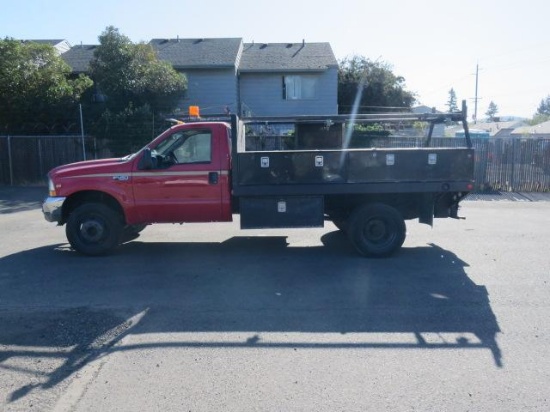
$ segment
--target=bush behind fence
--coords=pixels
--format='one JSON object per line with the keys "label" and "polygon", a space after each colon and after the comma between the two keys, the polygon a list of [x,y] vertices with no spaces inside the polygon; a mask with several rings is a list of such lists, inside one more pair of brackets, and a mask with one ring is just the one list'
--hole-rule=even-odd
{"label": "bush behind fence", "polygon": [[[472,139],[475,150],[475,171],[476,191],[509,191],[546,192],[550,191],[550,139],[491,138],[489,139]],[[0,136],[0,184],[7,185],[46,184],[46,173],[56,166],[83,160],[85,152],[87,160],[109,157],[110,153],[103,142],[93,137],[88,136],[84,138],[84,151],[82,136]],[[377,140],[371,143],[377,147],[421,147],[425,139],[415,138],[389,138]],[[433,138],[432,145],[436,147],[456,147],[465,145],[464,139],[452,138]]]}

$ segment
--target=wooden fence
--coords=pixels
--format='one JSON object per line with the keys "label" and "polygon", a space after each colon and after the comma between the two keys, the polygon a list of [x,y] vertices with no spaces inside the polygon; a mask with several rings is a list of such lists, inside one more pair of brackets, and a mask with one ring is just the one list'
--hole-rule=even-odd
{"label": "wooden fence", "polygon": [[[474,176],[476,184],[475,190],[479,192],[497,191],[538,192],[550,192],[550,139],[514,138],[477,138],[472,140],[475,151],[475,165]],[[457,147],[466,145],[465,139],[455,138],[433,138],[431,146],[440,147]],[[412,139],[390,139],[385,143],[389,146],[422,147],[425,139]]]}
{"label": "wooden fence", "polygon": [[46,175],[49,170],[59,165],[70,163],[83,160],[104,157],[105,149],[99,149],[96,139],[92,137],[70,136],[0,136],[0,185],[23,185],[46,184]]}
{"label": "wooden fence", "polygon": [[[476,151],[475,171],[476,191],[503,191],[546,192],[550,191],[550,139],[491,138],[489,139],[472,139]],[[0,136],[0,185],[46,184],[46,173],[55,166],[83,160],[109,157],[109,151],[93,137],[84,137],[84,146],[82,136]],[[384,138],[371,142],[377,147],[421,147],[424,143],[424,139],[416,138]],[[432,146],[445,147],[465,146],[465,139],[453,138],[436,138],[432,140]]]}

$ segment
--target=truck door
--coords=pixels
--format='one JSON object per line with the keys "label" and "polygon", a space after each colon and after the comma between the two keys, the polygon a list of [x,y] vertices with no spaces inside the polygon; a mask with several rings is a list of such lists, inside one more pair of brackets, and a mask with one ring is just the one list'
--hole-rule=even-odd
{"label": "truck door", "polygon": [[145,222],[203,222],[220,220],[222,215],[222,197],[220,150],[219,140],[208,127],[191,129],[180,129],[175,131],[152,148],[153,168],[146,170],[138,170],[137,165],[132,177],[134,190],[134,197],[137,215]]}

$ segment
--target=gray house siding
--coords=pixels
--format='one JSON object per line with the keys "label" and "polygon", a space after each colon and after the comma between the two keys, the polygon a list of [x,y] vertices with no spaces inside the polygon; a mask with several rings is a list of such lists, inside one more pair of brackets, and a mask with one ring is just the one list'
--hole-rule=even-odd
{"label": "gray house siding", "polygon": [[[240,88],[241,114],[256,116],[281,116],[304,115],[330,115],[338,113],[337,100],[337,68],[332,67],[322,72],[254,73],[241,73],[239,78]],[[294,75],[315,76],[317,80],[316,84],[315,97],[310,99],[299,99],[295,100],[285,99],[283,93],[283,76]]]}
{"label": "gray house siding", "polygon": [[227,107],[231,112],[236,113],[238,109],[238,103],[237,80],[235,74],[235,69],[218,70],[192,69],[183,71],[187,78],[188,88],[185,96],[181,103],[182,109],[186,112],[189,105],[199,106],[201,115],[216,114],[224,113]]}

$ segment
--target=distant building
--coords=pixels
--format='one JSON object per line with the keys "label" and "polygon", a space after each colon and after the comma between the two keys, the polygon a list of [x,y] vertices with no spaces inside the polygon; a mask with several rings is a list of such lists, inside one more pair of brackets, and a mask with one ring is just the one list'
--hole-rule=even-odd
{"label": "distant building", "polygon": [[517,128],[512,131],[511,135],[512,137],[529,138],[539,138],[550,139],[550,121],[547,121],[534,126],[526,126]]}
{"label": "distant building", "polygon": [[[490,137],[490,133],[484,130],[474,129],[469,129],[469,133],[471,138],[486,138],[488,139]],[[455,133],[455,137],[460,138],[465,138],[465,132],[463,131],[458,131]]]}
{"label": "distant building", "polygon": [[501,138],[510,137],[514,129],[525,124],[524,120],[514,120],[512,121],[507,121],[485,122],[479,122],[474,125],[476,129],[484,131],[489,133],[490,137],[497,137]]}
{"label": "distant building", "polygon": [[425,105],[421,105],[412,108],[411,111],[416,114],[435,113],[442,113],[439,111],[435,109],[437,108],[433,107],[430,107]]}

